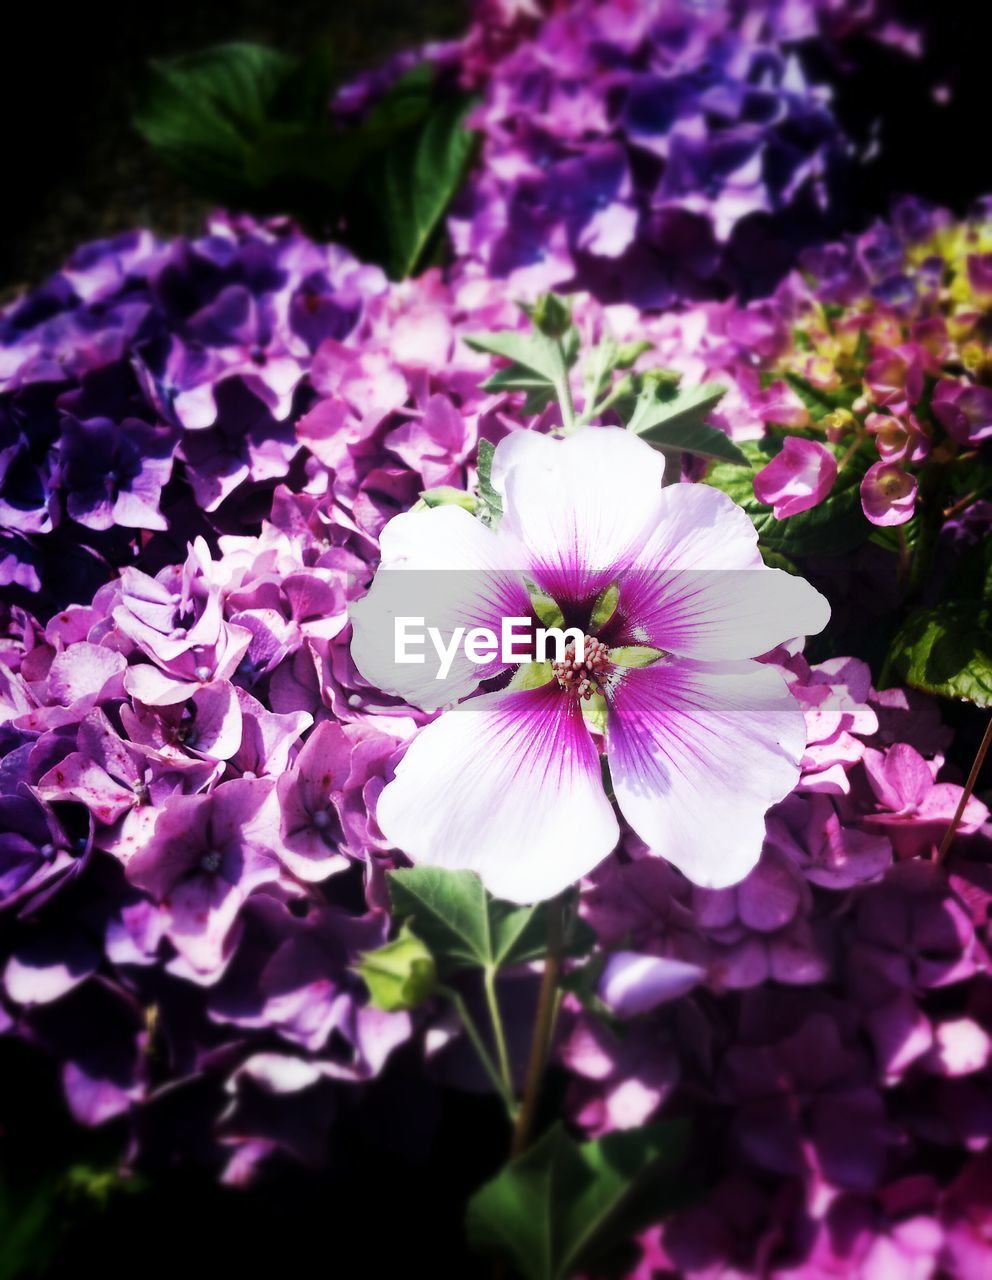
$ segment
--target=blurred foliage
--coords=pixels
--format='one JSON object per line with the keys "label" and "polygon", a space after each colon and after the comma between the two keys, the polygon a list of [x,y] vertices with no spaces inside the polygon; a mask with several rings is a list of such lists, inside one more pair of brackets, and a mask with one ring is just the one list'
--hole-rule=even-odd
{"label": "blurred foliage", "polygon": [[331,48],[320,42],[308,57],[294,58],[262,45],[236,41],[172,59],[154,61],[134,122],[166,162],[196,190],[235,209],[260,214],[292,214],[315,236],[335,234],[366,260],[382,264],[396,280],[412,274],[436,252],[440,221],[465,177],[473,146],[473,136],[462,126],[469,101],[440,91],[431,65],[417,65],[393,84],[357,124],[347,125],[335,120],[329,107],[337,77]]}

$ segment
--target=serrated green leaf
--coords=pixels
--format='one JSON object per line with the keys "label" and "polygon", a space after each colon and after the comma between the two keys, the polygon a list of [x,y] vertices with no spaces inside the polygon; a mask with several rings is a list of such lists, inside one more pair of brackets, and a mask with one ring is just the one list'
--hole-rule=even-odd
{"label": "serrated green leaf", "polygon": [[[494,899],[487,893],[478,875],[470,871],[450,871],[439,868],[422,866],[388,873],[389,891],[394,914],[409,919],[413,930],[429,947],[442,974],[472,967],[488,968],[517,963],[541,954],[546,943],[546,929],[541,928],[539,946],[529,932],[534,919],[541,909],[537,906],[520,907]],[[517,945],[522,941],[526,945],[522,956]]]}
{"label": "serrated green leaf", "polygon": [[498,491],[493,487],[491,477],[495,447],[489,440],[481,439],[478,446],[477,464],[479,509],[477,513],[484,523],[493,528],[497,526],[502,515],[502,499]]}
{"label": "serrated green leaf", "polygon": [[475,141],[475,135],[464,128],[464,122],[471,104],[465,101],[441,102],[433,109],[420,129],[409,139],[404,135],[387,152],[381,168],[381,188],[378,193],[380,215],[389,246],[389,270],[394,279],[403,279],[415,273],[447,208],[463,181]]}
{"label": "serrated green leaf", "polygon": [[705,419],[726,392],[726,387],[716,383],[704,383],[692,387],[676,386],[667,388],[646,387],[637,400],[627,424],[629,429],[659,447],[691,453],[740,465],[746,465],[747,460],[738,447],[721,431],[705,423]]}
{"label": "serrated green leaf", "polygon": [[945,602],[933,608],[915,610],[905,621],[893,640],[886,666],[904,682],[915,688],[944,697],[968,702],[983,708],[992,707],[992,607],[978,600]]}
{"label": "serrated green leaf", "polygon": [[660,1217],[667,1207],[661,1179],[684,1157],[688,1130],[679,1121],[616,1132],[594,1142],[577,1144],[560,1124],[553,1127],[529,1150],[506,1167],[474,1195],[468,1207],[467,1230],[470,1243],[478,1252],[504,1260],[527,1280],[566,1280],[586,1261],[600,1254],[613,1238],[622,1238],[638,1225],[624,1213],[648,1179],[658,1180],[653,1209]]}
{"label": "serrated green leaf", "polygon": [[690,453],[709,460],[718,460],[732,466],[745,467],[749,465],[747,458],[740,449],[724,432],[703,422],[687,420],[680,423],[664,423],[643,434],[654,446],[667,452],[674,451]]}
{"label": "serrated green leaf", "polygon": [[[495,969],[522,964],[545,955],[548,940],[547,903],[521,906],[495,898],[488,894],[476,872],[452,871],[436,867],[422,866],[387,873],[393,915],[408,921],[411,929],[429,948],[442,976],[467,968]],[[570,954],[592,945],[589,930],[578,921],[572,921],[564,945]]]}
{"label": "serrated green leaf", "polygon": [[859,462],[854,460],[840,473],[832,491],[820,505],[782,520],[776,519],[771,507],[760,502],[754,495],[754,476],[774,455],[781,443],[770,440],[759,442],[743,442],[741,448],[751,464],[750,470],[721,463],[712,465],[704,480],[724,492],[746,511],[755,527],[762,545],[791,559],[806,555],[831,555],[849,552],[866,543],[873,527],[864,516],[861,505],[859,487],[863,472]]}
{"label": "serrated green leaf", "polygon": [[512,362],[511,366],[536,376],[544,383],[553,387],[565,373],[564,364],[558,341],[536,331],[503,330],[464,335],[463,341],[472,349],[499,356]]}
{"label": "serrated green leaf", "polygon": [[546,391],[553,395],[553,384],[545,377],[519,364],[515,363],[508,367],[498,370],[481,384],[481,389],[492,392],[513,391]]}
{"label": "serrated green leaf", "polygon": [[850,408],[857,396],[856,390],[846,386],[834,392],[829,392],[815,386],[796,373],[788,371],[783,374],[784,381],[795,391],[806,407],[812,421],[816,424],[830,413],[839,408]]}

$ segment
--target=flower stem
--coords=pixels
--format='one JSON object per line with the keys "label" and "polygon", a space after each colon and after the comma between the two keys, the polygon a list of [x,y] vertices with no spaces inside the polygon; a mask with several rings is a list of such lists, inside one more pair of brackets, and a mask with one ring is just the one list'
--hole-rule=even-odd
{"label": "flower stem", "polygon": [[539,994],[523,1096],[514,1127],[511,1145],[511,1159],[519,1155],[527,1148],[535,1116],[544,1071],[552,1040],[559,1002],[558,982],[561,970],[561,956],[563,925],[563,903],[560,897],[549,902],[549,925],[548,946]]}
{"label": "flower stem", "polygon": [[954,815],[937,852],[936,861],[939,865],[945,860],[963,815],[966,806],[974,790],[981,769],[992,742],[992,717],[990,717],[967,779]]}
{"label": "flower stem", "polygon": [[861,447],[863,436],[860,432],[847,448],[839,460],[837,468],[838,474],[842,472]]}
{"label": "flower stem", "polygon": [[565,374],[556,384],[556,392],[561,411],[563,432],[569,434],[576,429],[575,410],[567,370]]}
{"label": "flower stem", "polygon": [[517,1109],[512,1093],[494,1064],[461,994],[452,988],[445,986],[441,986],[436,989],[451,1002],[456,1011],[483,1068],[506,1107],[509,1119],[514,1122],[517,1116]]}
{"label": "flower stem", "polygon": [[512,1098],[513,1094],[513,1081],[507,1044],[495,984],[496,969],[489,965],[483,972],[483,981],[494,1041],[496,1046],[499,1069],[505,1095]]}

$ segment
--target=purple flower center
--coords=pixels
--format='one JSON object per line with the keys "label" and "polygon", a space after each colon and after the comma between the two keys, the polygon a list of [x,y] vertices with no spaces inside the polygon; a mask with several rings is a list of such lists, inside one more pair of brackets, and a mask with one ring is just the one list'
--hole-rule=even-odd
{"label": "purple flower center", "polygon": [[602,679],[612,667],[609,647],[597,638],[586,635],[583,642],[584,656],[581,662],[577,660],[574,641],[566,645],[563,661],[552,663],[552,670],[559,685],[573,696],[588,700],[595,693],[601,692]]}
{"label": "purple flower center", "polygon": [[202,856],[200,863],[202,870],[210,874],[215,874],[220,870],[222,863],[222,854],[219,850],[211,849]]}

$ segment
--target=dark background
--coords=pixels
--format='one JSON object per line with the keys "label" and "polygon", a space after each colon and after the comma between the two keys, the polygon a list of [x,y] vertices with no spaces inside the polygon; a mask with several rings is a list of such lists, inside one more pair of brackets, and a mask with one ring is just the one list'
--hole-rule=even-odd
{"label": "dark background", "polygon": [[190,0],[116,0],[50,5],[38,0],[11,0],[0,24],[0,110],[4,196],[0,200],[0,290],[5,297],[20,286],[37,283],[80,243],[135,226],[149,226],[164,234],[197,233],[210,204],[191,194],[135,132],[130,122],[149,58],[168,57],[225,41],[244,40],[270,44],[289,53],[304,54],[320,41],[329,41],[342,74],[378,64],[392,53],[427,39],[457,35],[465,26],[469,0],[230,0],[223,4]]}

